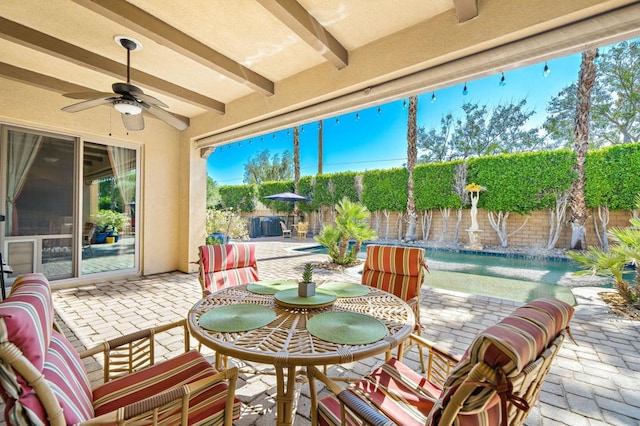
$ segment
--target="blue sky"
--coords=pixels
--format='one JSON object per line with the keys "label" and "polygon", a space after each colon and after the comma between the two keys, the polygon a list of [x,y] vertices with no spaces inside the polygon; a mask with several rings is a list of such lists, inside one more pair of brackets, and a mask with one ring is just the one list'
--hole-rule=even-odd
{"label": "blue sky", "polygon": [[[355,171],[401,167],[406,161],[407,109],[403,107],[403,100],[399,100],[376,107],[365,109],[358,112],[359,120],[355,112],[323,120],[323,173],[331,173],[350,170]],[[580,54],[548,61],[551,72],[547,77],[543,76],[544,63],[506,72],[505,77],[506,85],[500,86],[500,74],[467,83],[468,95],[462,96],[463,84],[435,91],[436,101],[431,103],[432,91],[418,96],[418,125],[428,129],[438,126],[442,116],[450,112],[455,116],[461,115],[463,102],[485,104],[490,107],[526,97],[528,108],[537,111],[530,121],[531,126],[538,126],[543,122],[548,101],[564,87],[577,79],[580,63]],[[241,141],[218,148],[209,156],[207,166],[208,174],[220,185],[238,185],[243,183],[244,163],[267,147],[271,155],[288,150],[293,151],[293,131],[284,130],[259,137]],[[302,176],[317,174],[318,167],[318,123],[314,122],[304,125],[300,135],[300,160]]]}

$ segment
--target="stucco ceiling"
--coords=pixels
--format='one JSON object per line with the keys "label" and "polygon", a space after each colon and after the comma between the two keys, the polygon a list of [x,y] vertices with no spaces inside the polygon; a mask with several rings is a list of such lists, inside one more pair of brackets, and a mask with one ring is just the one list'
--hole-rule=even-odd
{"label": "stucco ceiling", "polygon": [[[361,101],[362,104],[448,84],[472,74],[478,75],[585,48],[589,42],[596,43],[629,36],[639,29],[618,16],[638,13],[637,0],[575,0],[570,2],[515,0],[124,0],[3,0],[0,4],[0,76],[61,93],[84,91],[110,92],[112,83],[126,80],[126,51],[113,40],[119,34],[137,39],[144,48],[131,53],[131,82],[169,105],[169,112],[191,119],[188,137],[196,139],[222,134],[369,89],[431,70],[435,73],[408,89]],[[539,36],[538,48],[517,56],[504,55],[503,60],[476,69],[460,70],[454,76],[436,72],[439,67]],[[600,33],[572,35],[563,44],[559,30],[591,20],[599,22]],[[544,43],[543,35],[555,30],[555,37]],[[356,108],[357,100],[342,108]],[[92,114],[90,109],[77,114]]]}

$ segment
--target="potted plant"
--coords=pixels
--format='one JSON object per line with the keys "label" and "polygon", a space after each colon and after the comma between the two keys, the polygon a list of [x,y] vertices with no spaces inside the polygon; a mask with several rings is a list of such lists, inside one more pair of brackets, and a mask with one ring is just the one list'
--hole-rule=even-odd
{"label": "potted plant", "polygon": [[206,240],[206,245],[217,244],[227,244],[230,238],[245,240],[248,239],[248,227],[247,222],[243,217],[231,210],[225,210],[207,209],[206,230],[207,235]]}
{"label": "potted plant", "polygon": [[313,265],[310,263],[306,263],[303,270],[302,279],[298,284],[298,295],[301,297],[310,297],[315,295],[316,286],[314,282],[312,277],[313,271]]}
{"label": "potted plant", "polygon": [[95,239],[96,243],[113,242],[117,241],[125,219],[127,216],[121,213],[112,210],[102,209],[97,211],[94,217],[94,222],[96,225]]}

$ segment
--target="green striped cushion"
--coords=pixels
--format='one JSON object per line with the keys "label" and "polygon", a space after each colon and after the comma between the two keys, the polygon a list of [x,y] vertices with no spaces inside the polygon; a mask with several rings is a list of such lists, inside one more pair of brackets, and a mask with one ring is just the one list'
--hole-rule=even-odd
{"label": "green striped cushion", "polygon": [[[217,374],[214,369],[198,351],[191,351],[174,358],[109,382],[95,389],[93,393],[96,417],[132,403],[137,402],[154,395],[161,391],[178,387]],[[189,425],[200,421],[204,424],[210,424],[222,419],[224,414],[227,383],[221,382],[197,397],[191,399],[190,404]],[[236,397],[234,407],[234,420],[240,417],[240,402]]]}

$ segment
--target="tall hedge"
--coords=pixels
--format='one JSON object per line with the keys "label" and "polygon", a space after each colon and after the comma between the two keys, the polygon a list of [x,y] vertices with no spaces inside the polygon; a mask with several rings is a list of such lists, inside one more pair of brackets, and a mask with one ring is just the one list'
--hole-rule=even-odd
{"label": "tall hedge", "polygon": [[363,174],[363,186],[362,201],[369,211],[380,211],[384,210],[393,211],[405,211],[407,202],[407,185],[408,173],[405,168],[395,168],[386,170],[374,170],[368,171]]}
{"label": "tall hedge", "polygon": [[250,212],[255,211],[256,206],[255,203],[255,199],[257,195],[257,189],[255,185],[248,184],[246,185],[237,185],[233,186],[229,185],[219,187],[219,191],[221,198],[221,203],[224,208],[230,208],[245,212]]}
{"label": "tall hedge", "polygon": [[457,208],[461,205],[461,200],[454,190],[456,166],[463,161],[453,161],[451,162],[422,164],[414,168],[414,194],[417,211],[441,208]]}
{"label": "tall hedge", "polygon": [[467,181],[476,183],[486,188],[479,200],[478,206],[490,211],[501,211],[527,214],[532,211],[549,208],[555,206],[555,198],[554,191],[565,191],[569,189],[576,175],[572,168],[576,158],[571,150],[567,150],[550,151],[509,154],[471,159],[468,163],[468,176]]}
{"label": "tall hedge", "polygon": [[640,191],[640,144],[626,144],[588,152],[585,163],[585,173],[586,177],[585,188],[586,203],[589,208],[605,206],[612,210],[635,209],[635,197]]}
{"label": "tall hedge", "polygon": [[[467,160],[467,182],[479,184],[487,188],[479,198],[479,206],[491,211],[502,211],[526,214],[532,211],[555,207],[555,193],[569,190],[576,175],[573,167],[576,158],[572,150],[562,150],[500,155]],[[386,170],[373,170],[359,173],[347,172],[301,177],[297,193],[312,198],[312,203],[299,203],[300,209],[306,212],[317,210],[322,206],[333,206],[345,196],[354,201],[358,200],[355,182],[358,174],[362,175],[363,186],[362,201],[370,211],[389,210],[403,212],[406,208],[406,187],[408,172],[403,168]],[[588,152],[586,166],[586,201],[588,207],[607,206],[613,210],[634,208],[634,198],[640,191],[640,144],[626,144]],[[462,161],[418,165],[414,170],[416,209],[421,210],[459,206],[460,200],[454,190],[456,166]],[[252,197],[293,190],[293,182],[265,182],[258,191],[252,185],[224,186],[220,188],[223,206],[253,211],[255,207]],[[287,211],[292,207],[291,202],[281,208]]]}

